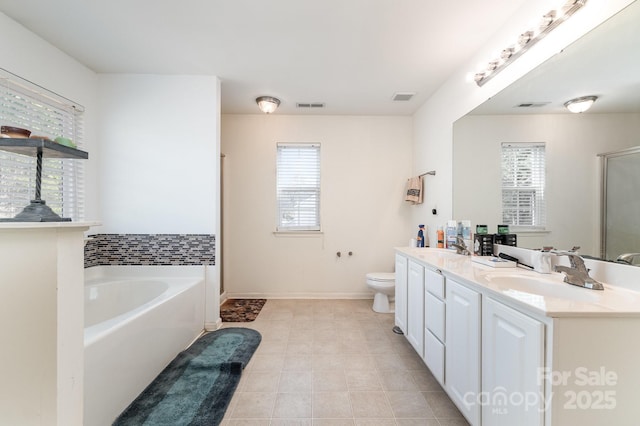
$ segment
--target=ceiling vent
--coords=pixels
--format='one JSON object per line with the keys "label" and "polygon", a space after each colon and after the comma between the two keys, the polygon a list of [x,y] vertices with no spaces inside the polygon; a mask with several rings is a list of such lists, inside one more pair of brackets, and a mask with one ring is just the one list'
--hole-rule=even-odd
{"label": "ceiling vent", "polygon": [[303,108],[314,109],[323,108],[325,107],[325,103],[322,103],[317,102],[313,103],[296,103],[296,107],[299,108]]}
{"label": "ceiling vent", "polygon": [[392,98],[393,101],[408,101],[412,99],[412,97],[417,93],[413,92],[395,92]]}
{"label": "ceiling vent", "polygon": [[550,104],[552,102],[524,102],[515,106],[517,108],[533,108],[542,107]]}

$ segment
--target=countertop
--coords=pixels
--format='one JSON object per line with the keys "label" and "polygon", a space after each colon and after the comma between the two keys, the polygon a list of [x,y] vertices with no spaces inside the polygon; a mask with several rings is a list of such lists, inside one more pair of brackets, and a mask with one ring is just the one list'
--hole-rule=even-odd
{"label": "countertop", "polygon": [[563,282],[564,274],[553,272],[549,274],[541,274],[521,267],[503,268],[496,268],[472,262],[471,256],[459,255],[449,249],[397,247],[396,252],[434,269],[440,270],[444,276],[460,282],[483,294],[547,317],[640,317],[640,293],[620,287],[604,283],[605,290],[601,291],[587,289],[571,285]]}

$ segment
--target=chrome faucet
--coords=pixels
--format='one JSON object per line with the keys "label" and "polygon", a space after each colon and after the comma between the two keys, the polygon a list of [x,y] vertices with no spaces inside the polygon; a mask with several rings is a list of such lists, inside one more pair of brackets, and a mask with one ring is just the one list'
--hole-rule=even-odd
{"label": "chrome faucet", "polygon": [[471,254],[466,245],[462,237],[458,236],[456,236],[456,243],[451,244],[452,247],[456,248],[456,253],[458,254],[465,255],[469,255]]}
{"label": "chrome faucet", "polygon": [[599,282],[589,276],[589,271],[586,267],[583,258],[573,251],[567,251],[563,252],[555,251],[554,253],[558,255],[568,255],[571,266],[569,267],[557,265],[553,268],[557,272],[565,273],[564,282],[577,286],[594,290],[604,290],[604,286]]}
{"label": "chrome faucet", "polygon": [[640,259],[640,253],[626,253],[618,256],[616,259],[617,262],[625,263],[633,265],[636,260],[636,258]]}

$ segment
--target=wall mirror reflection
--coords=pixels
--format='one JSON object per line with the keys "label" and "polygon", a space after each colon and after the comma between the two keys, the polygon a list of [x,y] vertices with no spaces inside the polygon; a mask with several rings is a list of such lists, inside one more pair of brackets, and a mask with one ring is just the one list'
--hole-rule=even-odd
{"label": "wall mirror reflection", "polygon": [[[542,143],[545,147],[546,164],[544,198],[546,205],[546,220],[543,227],[517,227],[518,246],[532,248],[552,246],[563,250],[579,245],[581,255],[614,259],[621,253],[608,252],[602,241],[601,222],[605,214],[623,228],[639,230],[640,216],[623,211],[617,214],[617,202],[608,202],[606,214],[601,212],[603,203],[601,154],[624,150],[640,145],[640,55],[636,54],[640,41],[640,1],[635,1],[620,12],[453,124],[453,211],[455,219],[471,219],[474,224],[487,224],[492,234],[502,221],[502,190],[501,147],[503,143]],[[564,106],[568,100],[593,94],[598,97],[590,110],[579,114],[570,113]],[[640,253],[640,232],[634,231],[637,236],[623,246],[626,252]],[[640,200],[640,186],[636,185],[627,196]]]}

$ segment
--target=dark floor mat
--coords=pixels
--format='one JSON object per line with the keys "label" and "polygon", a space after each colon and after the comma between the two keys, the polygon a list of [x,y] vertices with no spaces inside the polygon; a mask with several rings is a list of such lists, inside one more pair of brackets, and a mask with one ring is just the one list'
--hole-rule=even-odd
{"label": "dark floor mat", "polygon": [[227,299],[220,308],[220,316],[223,322],[250,322],[255,320],[266,302],[266,299]]}

